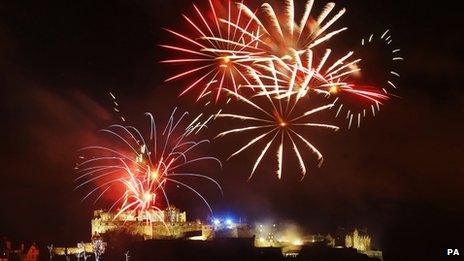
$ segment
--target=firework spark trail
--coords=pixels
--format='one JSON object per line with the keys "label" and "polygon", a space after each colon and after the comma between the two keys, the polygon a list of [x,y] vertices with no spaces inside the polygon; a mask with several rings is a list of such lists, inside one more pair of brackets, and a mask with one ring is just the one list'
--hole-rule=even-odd
{"label": "firework spark trail", "polygon": [[[400,49],[395,49],[391,44],[393,40],[390,34],[390,30],[386,30],[381,36],[377,38],[375,34],[370,34],[369,39],[362,38],[361,43],[361,47],[366,47],[370,45],[379,44],[383,44],[391,53],[391,62],[395,62],[404,60],[405,59],[399,56]],[[385,94],[389,94],[388,93],[387,89],[388,87],[396,89],[397,88],[395,83],[396,79],[400,77],[400,74],[396,71],[395,64],[387,71],[390,77],[388,77],[382,89]]]}
{"label": "firework spark trail", "polygon": [[181,96],[195,88],[201,89],[196,101],[208,95],[215,96],[214,100],[217,102],[224,88],[231,90],[238,94],[238,89],[251,84],[246,72],[250,66],[254,68],[263,62],[276,61],[280,63],[302,65],[299,56],[347,29],[346,27],[333,31],[328,30],[345,12],[344,8],[330,18],[331,13],[335,8],[335,4],[329,3],[325,6],[319,16],[313,18],[311,12],[313,5],[313,0],[307,1],[303,16],[298,24],[295,20],[295,8],[293,0],[285,0],[284,14],[277,14],[269,3],[263,4],[260,9],[264,16],[261,21],[258,15],[242,2],[233,5],[228,0],[225,8],[218,8],[209,0],[210,16],[194,5],[196,20],[183,15],[184,19],[194,28],[195,36],[190,36],[166,29],[170,33],[185,42],[187,46],[160,45],[165,48],[176,51],[187,56],[180,59],[167,59],[161,63],[182,64],[189,65],[188,69],[169,78],[165,81],[170,81],[189,76],[197,76],[195,81],[188,86],[182,91]]}
{"label": "firework spark trail", "polygon": [[[262,71],[254,70],[264,78],[270,78],[261,72],[270,72],[275,78],[274,84],[269,85],[255,84],[245,86],[255,89],[266,89],[266,92],[260,91],[257,95],[263,95],[272,94],[278,99],[286,98],[295,95],[297,100],[313,92],[327,96],[336,96],[342,93],[348,93],[370,101],[376,103],[382,104],[382,101],[389,99],[388,95],[371,88],[370,90],[361,85],[357,85],[352,82],[352,76],[361,70],[356,66],[362,59],[356,59],[351,61],[345,62],[354,52],[351,52],[336,60],[331,64],[326,64],[331,52],[328,48],[317,66],[315,62],[312,50],[308,49],[302,56],[296,56],[296,64],[286,64],[280,59],[272,61],[268,61],[267,65],[264,64],[257,66]],[[283,64],[278,70],[276,67]]]}
{"label": "firework spark trail", "polygon": [[125,118],[122,114],[120,107],[115,95],[111,92],[109,92],[109,94],[112,100],[113,105],[114,105],[113,109],[119,116],[122,121],[125,122]]}
{"label": "firework spark trail", "polygon": [[[332,108],[333,104],[324,105],[301,113],[297,113],[299,107],[297,104],[299,100],[294,97],[290,96],[286,99],[274,99],[268,88],[278,80],[275,74],[273,80],[266,77],[261,77],[256,71],[250,70],[249,72],[256,83],[255,88],[261,88],[260,94],[248,99],[242,95],[226,90],[231,95],[237,98],[241,102],[249,106],[255,113],[251,115],[244,115],[229,113],[221,113],[217,116],[221,118],[238,119],[249,124],[243,127],[229,129],[218,134],[217,137],[223,137],[227,135],[241,133],[260,132],[255,136],[251,137],[250,141],[232,154],[229,158],[233,157],[257,144],[259,141],[266,142],[266,144],[255,161],[249,179],[252,178],[256,170],[272,145],[278,144],[277,157],[277,176],[280,180],[283,172],[284,160],[284,152],[288,146],[294,151],[300,166],[302,178],[304,178],[307,172],[307,167],[301,155],[302,148],[297,145],[302,143],[308,150],[316,155],[320,166],[323,160],[323,156],[318,150],[303,134],[300,129],[309,127],[330,129],[336,131],[340,128],[333,125],[316,123],[309,121],[309,117],[319,112]],[[263,100],[265,102],[258,101],[258,99]]]}
{"label": "firework spark trail", "polygon": [[183,113],[177,120],[175,116],[176,110],[175,108],[163,130],[159,131],[152,113],[145,113],[150,121],[149,137],[144,137],[140,131],[132,126],[112,125],[100,131],[115,139],[110,146],[91,146],[83,148],[79,152],[88,153],[89,157],[80,157],[83,161],[76,166],[78,177],[74,180],[78,184],[76,189],[91,186],[96,186],[82,199],[85,200],[97,192],[102,191],[96,198],[96,201],[111,189],[123,187],[124,191],[112,205],[110,211],[119,204],[119,209],[114,218],[128,211],[132,214],[136,213],[140,214],[150,222],[163,220],[156,211],[160,211],[160,206],[165,205],[170,206],[166,186],[170,183],[183,187],[197,195],[205,204],[212,213],[211,207],[203,195],[190,185],[179,179],[185,177],[201,178],[213,183],[223,192],[217,181],[207,176],[191,172],[185,170],[195,162],[208,161],[215,161],[221,166],[221,161],[213,157],[205,156],[190,156],[190,152],[210,141],[206,140],[196,141],[188,137],[206,124],[200,121],[200,114],[182,130],[181,126],[189,113]]}
{"label": "firework spark trail", "polygon": [[[285,0],[284,14],[276,13],[275,9],[268,3],[264,3],[260,9],[264,16],[262,19],[246,5],[242,3],[237,4],[239,9],[241,10],[257,24],[263,33],[259,38],[255,36],[255,41],[259,42],[258,47],[262,49],[268,56],[275,56],[281,58],[304,52],[309,48],[313,48],[329,40],[336,35],[346,30],[346,27],[332,31],[328,30],[332,25],[343,16],[346,10],[343,8],[326,21],[335,7],[335,3],[327,3],[317,18],[313,18],[311,14],[314,0],[308,0],[305,5],[305,9],[303,15],[298,23],[295,16],[296,11],[293,0]],[[236,28],[241,28],[240,25],[227,21],[222,21]],[[246,32],[246,29],[241,30]]]}
{"label": "firework spark trail", "polygon": [[[270,73],[277,76],[278,79],[274,85],[266,85],[267,93],[272,94],[278,99],[283,99],[294,95],[299,99],[312,93],[322,95],[329,98],[334,97],[333,103],[337,106],[335,117],[337,117],[343,109],[348,112],[347,118],[348,122],[348,128],[350,128],[352,119],[351,114],[357,117],[357,126],[360,127],[362,118],[366,117],[366,110],[375,106],[383,105],[385,101],[389,100],[391,95],[385,91],[383,87],[362,83],[363,79],[358,77],[361,68],[359,64],[363,60],[358,58],[351,58],[354,54],[352,51],[337,59],[331,59],[331,50],[327,48],[321,59],[316,59],[311,49],[309,49],[303,54],[295,56],[295,64],[287,64],[281,60],[269,61],[267,65],[259,65],[258,68],[261,69],[258,73]],[[251,85],[250,88],[260,89],[260,85]],[[395,77],[398,77],[396,72],[389,73]],[[290,81],[289,85],[285,87],[285,81]],[[388,84],[392,85],[393,80],[389,80]],[[266,95],[261,91],[258,95]],[[318,64],[315,62],[319,60]]]}
{"label": "firework spark trail", "polygon": [[[372,66],[366,65],[365,58],[352,65],[346,64],[345,66],[350,67],[354,66],[361,70],[361,76],[356,75],[357,72],[348,75],[344,75],[345,81],[347,77],[352,83],[352,88],[334,88],[330,95],[335,97],[334,103],[337,107],[335,117],[337,117],[342,113],[347,113],[346,117],[348,129],[353,125],[353,118],[356,120],[358,129],[360,127],[362,118],[368,117],[366,111],[371,113],[374,118],[376,115],[376,111],[380,111],[380,106],[394,95],[388,90],[397,88],[396,82],[400,75],[397,68],[397,62],[404,60],[399,55],[400,49],[396,49],[391,45],[392,38],[388,29],[379,36],[372,34],[365,38],[361,39],[360,51],[366,48],[372,47],[384,48],[391,60],[387,62],[392,64],[384,67],[384,77],[375,76],[375,83],[367,84],[368,83],[361,84],[356,82],[366,82],[366,76],[372,76],[367,72]],[[381,61],[376,59],[373,66],[377,66]],[[362,99],[355,99],[357,97]]]}
{"label": "firework spark trail", "polygon": [[[337,115],[344,109],[351,112],[347,117],[351,128],[352,117],[356,118],[360,127],[361,117],[366,117],[366,109],[378,107],[391,97],[385,87],[365,83],[357,77],[362,69],[360,65],[361,59],[356,59],[353,51],[348,52],[343,56],[330,63],[332,50],[327,49],[321,58],[315,55],[321,52],[319,45],[329,40],[334,36],[346,30],[346,26],[339,29],[329,30],[343,16],[346,10],[342,9],[334,14],[335,3],[328,3],[316,18],[311,17],[314,1],[310,0],[306,2],[305,9],[299,23],[295,21],[295,8],[293,0],[285,0],[283,11],[280,15],[273,6],[267,3],[262,4],[259,12],[254,12],[248,7],[242,3],[237,4],[239,9],[256,23],[263,33],[255,38],[258,47],[264,52],[261,59],[257,60],[251,67],[259,72],[263,78],[271,74],[279,76],[276,82],[277,88],[271,85],[265,86],[276,98],[281,99],[296,94],[299,99],[312,91],[330,97],[335,97],[337,104]],[[389,73],[393,78],[386,81],[387,87],[396,89],[395,78],[400,74],[393,68]],[[391,45],[392,40],[388,30],[379,37],[387,45]],[[247,31],[238,25],[225,20],[220,21],[242,31]],[[392,50],[393,61],[402,61],[402,57],[396,55],[399,49]],[[362,39],[362,45],[366,45],[374,41],[374,34],[367,39]],[[280,84],[288,80],[293,89]],[[252,85],[243,85],[243,87],[257,87]],[[267,64],[271,62],[276,64],[272,67]],[[319,65],[313,62],[319,60]]]}
{"label": "firework spark trail", "polygon": [[[262,52],[256,45],[259,41],[260,35],[259,30],[253,28],[252,19],[248,19],[231,1],[227,1],[226,7],[222,6],[217,7],[209,0],[209,11],[212,15],[202,11],[194,4],[195,15],[193,19],[183,14],[183,17],[193,29],[194,35],[189,35],[168,29],[165,30],[182,41],[183,46],[166,44],[159,46],[179,53],[184,58],[178,59],[168,59],[160,62],[170,64],[185,65],[186,70],[165,80],[167,82],[190,76],[195,76],[195,80],[182,91],[180,96],[195,89],[200,89],[197,101],[209,94],[213,95],[216,103],[222,93],[222,89],[228,89],[238,93],[241,82],[250,83],[245,73],[246,66],[258,60]],[[218,22],[227,20],[227,24]],[[233,28],[231,24],[238,26]]]}
{"label": "firework spark trail", "polygon": [[[195,22],[187,16],[183,16],[194,28],[197,35],[193,38],[168,30],[172,34],[189,43],[192,47],[185,48],[179,46],[163,45],[163,47],[193,56],[182,59],[167,60],[162,62],[176,64],[180,63],[195,64],[189,69],[170,78],[167,81],[198,74],[196,80],[181,93],[183,94],[203,84],[197,100],[210,95],[215,97],[216,103],[223,92],[229,94],[228,103],[232,97],[249,106],[255,111],[257,115],[242,115],[231,113],[222,113],[223,107],[215,115],[211,115],[207,121],[222,118],[237,119],[251,124],[243,127],[227,130],[219,134],[218,137],[240,133],[260,132],[257,136],[252,137],[247,144],[231,154],[230,159],[260,142],[266,143],[254,163],[249,179],[253,176],[261,162],[273,145],[277,145],[277,177],[281,179],[288,147],[293,150],[300,166],[302,177],[308,172],[298,143],[303,144],[316,155],[320,165],[323,159],[321,153],[297,130],[302,127],[317,127],[338,130],[337,126],[325,124],[312,123],[307,120],[312,114],[335,107],[335,117],[344,117],[348,123],[348,130],[353,125],[361,126],[361,120],[371,108],[374,117],[382,104],[393,96],[386,91],[386,87],[396,89],[395,78],[401,75],[394,69],[389,70],[389,79],[384,83],[388,86],[378,86],[370,84],[361,77],[363,59],[359,59],[357,51],[348,51],[336,58],[330,47],[323,49],[322,45],[348,28],[332,29],[333,25],[346,13],[344,8],[336,12],[334,3],[327,3],[318,16],[312,16],[314,0],[307,0],[301,21],[296,21],[294,0],[285,0],[281,14],[272,5],[265,3],[254,12],[242,2],[233,5],[228,1],[225,15],[218,12],[211,0],[209,0],[212,16],[205,15],[194,5],[197,17],[200,22]],[[299,105],[303,97],[316,94],[328,98],[333,98],[329,104],[298,114]],[[392,40],[388,30],[379,38],[391,47]],[[394,49],[392,61],[400,61],[404,59],[397,55],[400,49]],[[362,38],[362,46],[369,44],[375,39],[373,34],[367,40]],[[245,88],[253,92],[239,92],[239,88]],[[192,126],[202,126],[198,123]]]}
{"label": "firework spark trail", "polygon": [[[195,82],[185,89],[182,94],[203,83],[206,84],[197,99],[216,93],[215,101],[217,101],[224,87],[237,93],[240,87],[254,87],[246,71],[251,69],[259,71],[261,77],[273,77],[269,73],[279,75],[277,82],[292,80],[289,85],[297,88],[293,89],[282,87],[273,91],[277,98],[283,98],[296,94],[301,98],[311,90],[327,96],[336,96],[340,111],[343,104],[343,94],[352,95],[378,105],[389,98],[385,88],[382,88],[383,94],[374,86],[352,82],[352,76],[361,72],[360,59],[350,59],[355,56],[352,50],[328,65],[332,51],[327,48],[321,59],[314,54],[320,54],[319,45],[348,28],[344,27],[333,31],[329,30],[345,13],[345,7],[334,13],[335,3],[327,3],[318,16],[312,16],[314,0],[307,0],[300,22],[296,21],[294,0],[285,0],[282,14],[276,12],[272,5],[265,3],[254,12],[242,2],[233,5],[229,0],[222,15],[218,15],[217,9],[210,0],[209,5],[212,16],[205,15],[194,5],[197,17],[201,21],[196,23],[185,15],[184,18],[194,27],[198,37],[194,39],[170,30],[167,31],[197,47],[188,49],[177,46],[163,45],[163,47],[201,57],[162,61],[168,63],[190,63],[207,62],[167,79],[169,81],[196,73],[202,72]],[[380,38],[389,46],[392,41],[388,29]],[[367,41],[363,39],[361,44],[369,43],[374,39],[372,34]],[[391,87],[396,88],[394,81],[390,80],[386,83]],[[393,70],[389,73],[396,78],[400,75]],[[235,73],[226,73],[229,68],[234,68]],[[402,60],[402,57],[393,57],[393,61]],[[276,63],[271,69],[268,63]],[[232,84],[226,84],[228,78]],[[317,67],[315,61],[319,61]]]}

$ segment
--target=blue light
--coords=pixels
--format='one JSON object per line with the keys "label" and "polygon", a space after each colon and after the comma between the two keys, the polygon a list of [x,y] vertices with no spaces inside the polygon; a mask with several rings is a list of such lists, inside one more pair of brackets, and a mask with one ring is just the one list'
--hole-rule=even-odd
{"label": "blue light", "polygon": [[213,224],[217,226],[221,224],[219,223],[221,223],[219,219],[217,219],[217,218],[213,220]]}
{"label": "blue light", "polygon": [[229,226],[233,225],[233,221],[229,218],[227,219],[226,219],[225,223],[227,223],[225,224]]}

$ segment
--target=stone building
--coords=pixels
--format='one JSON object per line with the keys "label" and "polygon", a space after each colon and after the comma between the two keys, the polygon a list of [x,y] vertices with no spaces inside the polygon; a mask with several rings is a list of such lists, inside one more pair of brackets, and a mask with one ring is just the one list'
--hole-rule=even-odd
{"label": "stone building", "polygon": [[346,235],[345,240],[345,246],[348,248],[354,248],[361,251],[366,251],[371,250],[371,240],[370,236],[364,233],[360,233],[357,229],[355,229],[352,234],[350,234]]}
{"label": "stone building", "polygon": [[142,236],[145,240],[152,239],[175,238],[185,237],[189,234],[195,232],[200,235],[204,229],[204,225],[199,221],[188,222],[186,218],[186,211],[182,212],[173,206],[161,211],[154,211],[147,214],[146,212],[142,213],[134,214],[130,212],[124,212],[119,215],[101,210],[96,210],[94,213],[94,217],[91,222],[91,231],[92,235],[101,235],[110,232],[122,232],[133,235]]}

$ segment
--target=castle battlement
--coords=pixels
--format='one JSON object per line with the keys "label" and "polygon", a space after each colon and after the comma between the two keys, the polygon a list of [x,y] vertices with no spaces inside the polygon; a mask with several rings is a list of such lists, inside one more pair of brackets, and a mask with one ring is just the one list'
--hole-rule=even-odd
{"label": "castle battlement", "polygon": [[122,232],[133,235],[141,236],[145,239],[178,238],[184,237],[187,233],[196,232],[202,235],[203,225],[200,221],[187,222],[186,211],[182,212],[174,206],[171,206],[163,210],[147,212],[134,213],[131,211],[127,211],[119,214],[102,210],[98,210],[94,211],[94,217],[91,222],[91,232],[93,236],[100,235],[111,232]]}

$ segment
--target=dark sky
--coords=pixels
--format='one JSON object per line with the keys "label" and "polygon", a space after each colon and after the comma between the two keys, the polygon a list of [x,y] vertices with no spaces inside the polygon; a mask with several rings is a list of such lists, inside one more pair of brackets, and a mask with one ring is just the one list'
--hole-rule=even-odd
{"label": "dark sky", "polygon": [[[463,113],[464,92],[461,88],[464,60],[459,51],[463,45],[461,11],[453,6],[453,2],[428,4],[415,1],[335,1],[349,9],[342,22],[350,26],[349,38],[359,39],[363,32],[379,32],[388,27],[406,60],[402,63],[399,96],[383,108],[379,116],[365,121],[362,128],[336,134],[319,134],[313,139],[327,159],[321,169],[311,168],[311,174],[300,183],[291,177],[298,177],[297,168],[285,170],[288,177],[278,182],[272,174],[273,167],[271,159],[255,179],[246,182],[256,151],[226,162],[222,172],[214,174],[224,187],[224,198],[213,191],[207,193],[215,209],[221,213],[232,213],[252,219],[261,219],[268,216],[297,222],[310,231],[331,231],[338,226],[367,227],[374,235],[376,244],[386,251],[384,257],[399,261],[401,255],[417,256],[441,255],[447,247],[463,247],[464,186],[463,147],[462,136],[464,132]],[[96,131],[117,120],[112,111],[108,91],[115,91],[128,118],[142,124],[142,115],[146,110],[165,116],[175,105],[185,110],[199,111],[191,96],[176,98],[183,83],[163,84],[170,70],[157,62],[167,54],[156,45],[174,40],[160,28],[186,28],[180,17],[180,12],[192,12],[191,2],[182,0],[170,1],[108,1],[0,1],[0,47],[1,125],[0,234],[43,242],[71,242],[89,238],[92,202],[79,202],[83,195],[80,191],[73,191],[73,168],[77,149],[96,140]],[[230,139],[220,141],[207,152],[224,159],[236,144]],[[188,206],[199,201],[182,203],[195,215],[203,215],[201,207]]]}

